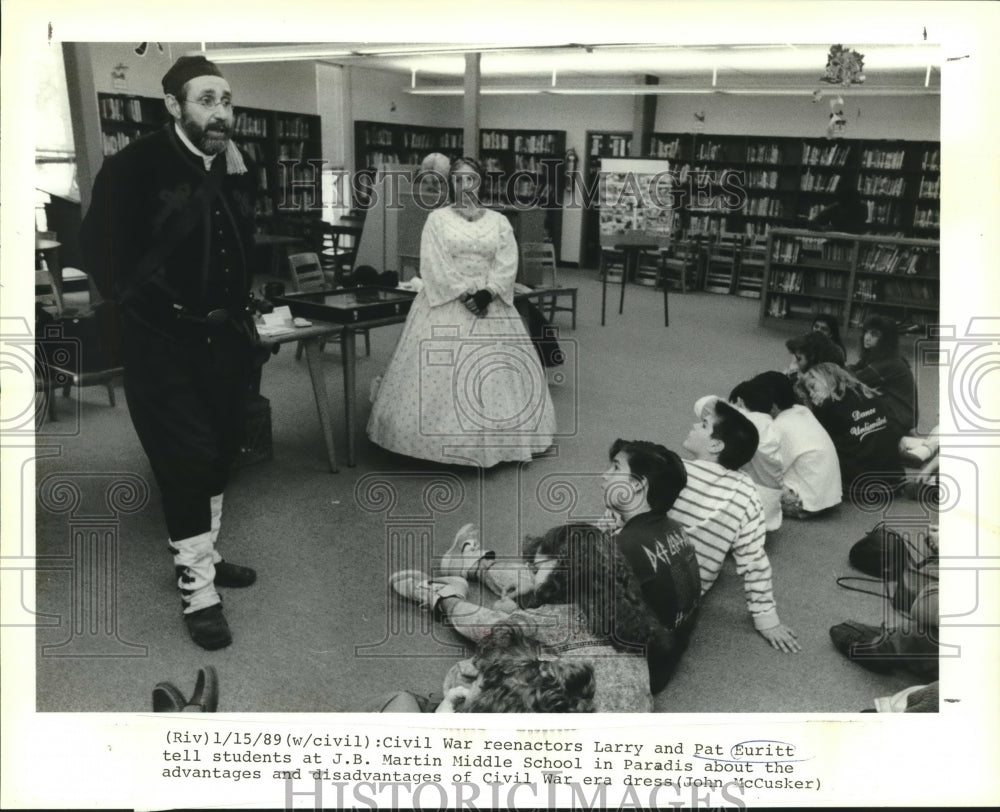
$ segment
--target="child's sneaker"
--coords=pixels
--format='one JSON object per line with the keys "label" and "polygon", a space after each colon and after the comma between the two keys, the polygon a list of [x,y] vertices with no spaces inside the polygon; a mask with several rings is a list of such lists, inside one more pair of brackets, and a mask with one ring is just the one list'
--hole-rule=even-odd
{"label": "child's sneaker", "polygon": [[465,600],[468,592],[468,582],[462,577],[440,577],[432,579],[424,572],[416,570],[405,570],[393,574],[389,580],[390,586],[399,594],[405,598],[419,603],[422,608],[433,608],[440,599],[447,597],[457,597]]}
{"label": "child's sneaker", "polygon": [[492,557],[492,553],[483,551],[480,546],[478,526],[470,523],[459,529],[451,546],[442,557],[438,570],[445,576],[457,576],[463,578],[472,578],[477,568],[480,559],[486,556]]}

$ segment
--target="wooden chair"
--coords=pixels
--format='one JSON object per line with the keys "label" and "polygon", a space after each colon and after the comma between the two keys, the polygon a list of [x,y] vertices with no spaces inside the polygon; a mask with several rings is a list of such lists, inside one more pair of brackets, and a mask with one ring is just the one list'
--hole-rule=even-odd
{"label": "wooden chair", "polygon": [[531,287],[557,287],[557,272],[554,246],[547,242],[526,242],[521,245],[521,282]]}
{"label": "wooden chair", "polygon": [[766,238],[758,235],[744,237],[740,250],[736,280],[734,287],[737,295],[753,298],[760,298],[762,290],[763,271],[766,254]]}
{"label": "wooden chair", "polygon": [[[111,310],[101,312],[93,312],[77,316],[68,315],[36,322],[36,335],[40,338],[36,352],[36,368],[40,384],[45,389],[48,400],[48,418],[54,422],[57,418],[55,390],[61,387],[64,398],[69,398],[72,387],[103,386],[107,392],[110,407],[116,407],[115,381],[124,374],[117,350],[117,315]],[[79,329],[79,321],[89,322],[88,330]],[[48,352],[49,348],[58,351]]]}
{"label": "wooden chair", "polygon": [[[573,305],[559,305],[560,296],[557,275],[557,269],[554,245],[549,242],[526,242],[521,245],[521,277],[523,283],[540,291],[551,288],[552,294],[541,299],[540,306],[548,308],[550,322],[554,321],[556,312],[567,312],[572,314],[574,330],[576,321],[575,293],[572,294]],[[565,293],[570,294],[568,288]]]}
{"label": "wooden chair", "polygon": [[734,292],[739,255],[743,240],[742,235],[734,232],[721,231],[714,235],[708,245],[705,278],[705,289],[715,292],[728,294]]}
{"label": "wooden chair", "polygon": [[[288,255],[288,263],[292,281],[296,292],[305,293],[336,288],[336,273],[323,271],[318,254],[311,252]],[[367,329],[360,332],[364,334],[366,355],[370,357],[370,334]],[[302,342],[298,342],[295,359],[300,360],[303,350]],[[325,342],[320,345],[323,348]]]}
{"label": "wooden chair", "polygon": [[663,282],[672,286],[684,293],[701,288],[701,278],[704,244],[703,235],[681,232],[669,248],[661,252]]}

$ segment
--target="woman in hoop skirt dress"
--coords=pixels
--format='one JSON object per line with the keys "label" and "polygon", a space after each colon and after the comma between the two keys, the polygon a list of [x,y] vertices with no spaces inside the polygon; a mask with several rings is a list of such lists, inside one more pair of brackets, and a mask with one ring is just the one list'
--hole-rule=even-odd
{"label": "woman in hoop skirt dress", "polygon": [[488,468],[504,461],[525,461],[551,447],[556,424],[546,376],[512,299],[519,254],[511,226],[505,215],[483,207],[476,196],[483,173],[474,158],[460,158],[450,167],[451,205],[430,212],[421,237],[421,276],[424,284],[413,303],[395,351],[380,386],[367,427],[369,438],[383,448],[409,457]]}

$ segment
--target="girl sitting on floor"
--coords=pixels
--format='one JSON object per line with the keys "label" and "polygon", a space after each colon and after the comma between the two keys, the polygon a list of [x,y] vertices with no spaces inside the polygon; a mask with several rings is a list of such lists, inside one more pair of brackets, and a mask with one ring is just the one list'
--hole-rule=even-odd
{"label": "girl sitting on floor", "polygon": [[[809,395],[813,412],[832,440],[838,455],[844,492],[858,495],[874,478],[893,490],[900,484],[903,473],[897,449],[901,433],[889,418],[888,410],[876,392],[857,379],[851,372],[833,363],[819,363],[802,375],[802,383]],[[859,480],[865,473],[878,476]]]}
{"label": "girl sitting on floor", "polygon": [[848,367],[861,382],[881,393],[891,421],[902,435],[909,434],[917,424],[917,407],[914,375],[908,362],[900,355],[898,334],[895,321],[887,317],[873,316],[864,322],[859,360]]}

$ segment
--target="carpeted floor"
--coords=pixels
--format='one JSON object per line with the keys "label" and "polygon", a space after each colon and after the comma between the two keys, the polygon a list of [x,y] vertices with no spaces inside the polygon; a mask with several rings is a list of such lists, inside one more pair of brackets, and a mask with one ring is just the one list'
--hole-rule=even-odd
{"label": "carpeted floor", "polygon": [[[221,548],[230,559],[258,568],[260,581],[250,589],[225,591],[225,607],[236,638],[230,648],[209,654],[193,645],[183,628],[158,497],[118,387],[118,407],[110,408],[100,386],[73,393],[58,423],[42,427],[38,463],[37,552],[42,559],[37,579],[37,708],[43,711],[148,711],[152,686],[167,679],[189,692],[198,666],[215,664],[221,680],[220,712],[355,711],[374,695],[402,687],[424,692],[440,690],[442,676],[463,648],[454,633],[389,595],[386,576],[395,569],[422,565],[448,547],[457,528],[469,521],[482,525],[484,543],[502,554],[516,554],[520,540],[571,517],[584,520],[601,512],[599,480],[615,437],[657,440],[679,451],[700,394],[727,394],[735,383],[761,371],[787,367],[786,334],[757,327],[758,301],[704,293],[671,295],[671,327],[663,327],[661,294],[648,288],[628,286],[624,316],[610,306],[607,327],[600,327],[600,286],[593,271],[560,270],[560,282],[580,287],[578,329],[571,332],[567,314],[557,316],[568,363],[548,375],[561,433],[554,453],[524,466],[509,464],[482,473],[399,458],[372,446],[364,435],[370,380],[384,369],[402,326],[372,332],[372,355],[358,360],[358,465],[328,473],[306,366],[288,345],[265,366],[262,392],[271,402],[274,459],[239,470],[226,496]],[[848,662],[832,648],[827,629],[848,618],[877,624],[884,618],[881,600],[837,588],[836,576],[850,573],[846,551],[885,511],[842,505],[828,516],[808,523],[789,521],[768,539],[779,614],[798,634],[803,653],[788,656],[772,650],[752,627],[731,559],[705,601],[695,634],[677,674],[655,702],[661,712],[854,712],[912,682],[904,675],[878,676]],[[339,348],[325,351],[339,457],[345,458]],[[937,370],[919,369],[922,431],[937,423]],[[86,536],[97,534],[108,559],[87,558],[79,552]],[[923,516],[923,507],[915,502],[893,506],[895,516]],[[109,485],[137,481],[137,495]]]}

